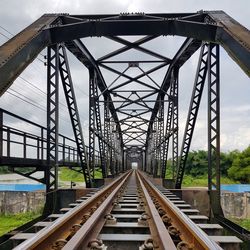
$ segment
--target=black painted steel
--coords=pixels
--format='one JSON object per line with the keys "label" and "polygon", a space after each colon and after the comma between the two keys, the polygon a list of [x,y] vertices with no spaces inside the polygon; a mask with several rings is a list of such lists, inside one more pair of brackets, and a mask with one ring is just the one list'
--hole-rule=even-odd
{"label": "black painted steel", "polygon": [[85,181],[86,183],[86,187],[92,187],[92,180],[90,174],[88,159],[85,145],[84,141],[82,128],[75,95],[71,74],[65,47],[61,44],[59,51],[59,67],[61,79],[66,100],[67,105],[69,112],[72,126],[76,143],[81,166],[81,172],[84,176]]}
{"label": "black painted steel", "polygon": [[204,87],[207,71],[207,59],[208,53],[206,44],[202,45],[201,50],[195,78],[193,90],[190,103],[187,119],[182,145],[180,157],[177,174],[176,179],[175,187],[177,188],[181,188],[181,184],[183,179],[185,168],[185,166],[189,151],[196,122],[200,104],[201,99]]}
{"label": "black painted steel", "polygon": [[47,58],[47,164],[45,172],[46,189],[48,193],[52,188],[57,189],[58,183],[58,137],[59,115],[59,56],[59,46],[58,44],[48,47]]}
{"label": "black painted steel", "polygon": [[220,143],[220,67],[219,63],[220,61],[219,48],[219,44],[208,44],[208,187],[211,197],[210,201],[213,209],[213,213],[219,214],[223,212],[220,206]]}
{"label": "black painted steel", "polygon": [[[110,15],[72,15],[60,14],[44,15],[25,30],[0,47],[0,94],[4,93],[21,72],[27,67],[43,48],[48,47],[47,68],[47,129],[41,128],[41,135],[36,136],[11,128],[3,123],[3,113],[0,111],[0,149],[1,165],[9,159],[9,165],[14,171],[31,178],[33,173],[42,167],[46,176],[39,181],[47,183],[47,191],[57,187],[57,173],[60,162],[57,155],[62,152],[62,162],[66,163],[67,147],[64,136],[62,146],[58,140],[58,113],[59,107],[58,94],[59,71],[72,124],[77,151],[72,149],[76,170],[79,162],[88,188],[93,186],[95,171],[101,169],[103,178],[116,175],[131,167],[132,162],[136,162],[139,168],[157,177],[165,178],[170,145],[172,149],[172,174],[177,188],[181,187],[185,166],[191,143],[201,99],[206,76],[208,76],[208,185],[212,201],[212,196],[219,200],[220,184],[220,143],[219,44],[223,47],[248,75],[250,75],[250,32],[222,11],[200,11],[196,13],[163,14],[125,13]],[[68,62],[65,47],[89,70],[89,146],[87,154],[85,145]],[[178,110],[179,86],[179,70],[201,46],[202,46],[181,151],[180,160],[178,149],[179,114]],[[176,35],[186,37],[182,45],[172,58],[156,51],[146,45],[165,35]],[[97,58],[92,55],[81,38],[103,36],[120,47]],[[23,156],[22,160],[11,157],[11,139],[12,133],[22,137]],[[36,159],[29,159],[27,150],[30,138],[35,138]],[[17,169],[22,163],[33,165],[38,162],[38,167],[24,173]],[[141,53],[141,57],[118,59],[124,52]],[[114,80],[104,78],[104,70],[116,76]],[[133,42],[125,36],[142,36]],[[160,80],[154,76],[162,70],[164,77]],[[218,203],[216,208],[213,203],[214,212],[219,211]],[[96,153],[98,140],[98,158]],[[167,110],[166,121],[164,111]],[[45,158],[43,152],[48,151]],[[104,102],[104,109],[100,106]],[[44,157],[47,161],[45,167]]]}

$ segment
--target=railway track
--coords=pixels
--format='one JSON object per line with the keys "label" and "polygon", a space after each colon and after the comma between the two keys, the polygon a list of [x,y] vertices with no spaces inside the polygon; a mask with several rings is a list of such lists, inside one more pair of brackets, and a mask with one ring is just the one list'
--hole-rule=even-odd
{"label": "railway track", "polygon": [[[118,178],[109,185],[78,200],[68,208],[61,209],[62,214],[51,215],[49,220],[56,219],[53,221],[45,221],[37,223],[41,230],[37,232],[16,235],[12,239],[19,243],[14,249],[16,250],[31,249],[52,249],[57,250],[61,249],[65,250],[84,249],[138,249],[142,250],[147,249],[177,249],[181,250],[192,249],[222,249],[216,242],[201,229],[201,224],[197,225],[192,221],[190,217],[194,211],[167,190],[153,185],[143,174],[138,171],[129,171]],[[206,228],[204,223],[202,229]]]}

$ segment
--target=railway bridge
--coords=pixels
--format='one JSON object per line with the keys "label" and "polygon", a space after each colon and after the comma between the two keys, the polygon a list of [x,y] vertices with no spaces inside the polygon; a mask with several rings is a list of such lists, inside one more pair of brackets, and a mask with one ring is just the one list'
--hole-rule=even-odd
{"label": "railway bridge", "polygon": [[[221,46],[249,77],[250,73],[250,31],[222,11],[199,11],[194,13],[129,13],[98,15],[45,14],[29,26],[0,47],[0,91],[1,95],[8,91],[15,80],[36,58],[42,50],[47,49],[46,62],[47,78],[46,87],[47,105],[46,126],[0,108],[0,166],[7,166],[14,172],[42,183],[46,185],[46,202],[43,215],[37,219],[1,237],[0,249],[182,249],[243,249],[249,247],[249,232],[225,218],[220,203],[220,50]],[[188,155],[205,86],[207,90],[208,185],[207,196],[207,217],[183,200],[181,187]],[[184,86],[179,77],[179,71],[198,50],[199,55],[189,107],[187,107],[187,117],[184,135],[179,134],[179,90]],[[86,108],[78,105],[70,62],[72,56],[88,71],[88,77],[81,80],[89,91],[88,117],[89,121],[88,129],[81,124],[80,110]],[[67,167],[82,174],[86,189],[62,190],[58,187],[58,172],[61,167]],[[93,55],[83,40],[88,37],[103,39],[103,43],[110,41],[116,44],[109,52],[98,58]],[[160,52],[154,42],[167,36],[182,37],[183,40],[177,51],[168,56],[164,50]],[[59,112],[61,103],[58,95],[64,96],[73,136],[69,137],[60,132]],[[43,172],[42,177],[35,177],[34,172]],[[17,128],[12,120],[22,125]],[[83,137],[88,130],[88,141]],[[108,73],[115,77],[111,82]],[[30,132],[25,131],[27,127],[32,128]]]}

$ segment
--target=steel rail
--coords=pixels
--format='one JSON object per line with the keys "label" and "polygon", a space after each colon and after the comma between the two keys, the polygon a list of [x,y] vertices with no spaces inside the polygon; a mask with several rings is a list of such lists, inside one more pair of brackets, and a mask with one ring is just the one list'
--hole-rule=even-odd
{"label": "steel rail", "polygon": [[148,222],[151,234],[153,240],[153,244],[155,248],[160,249],[176,250],[176,248],[172,239],[168,232],[168,231],[163,222],[146,188],[140,175],[139,175],[137,171],[137,177],[141,187],[144,197],[146,203],[145,210],[146,212],[149,216]]}
{"label": "steel rail", "polygon": [[[113,190],[119,190],[121,186],[127,179],[131,172],[131,170],[118,178],[106,187],[105,187],[83,203],[69,211],[69,212],[60,218],[59,218],[50,226],[40,231],[32,237],[14,248],[15,250],[32,249],[40,250],[49,249],[53,249],[53,244],[58,240],[66,239],[69,235],[74,225],[79,225],[81,222],[84,215],[90,215],[92,216],[83,224],[82,228],[86,229],[86,225],[93,229],[92,225],[93,221],[92,217],[95,217],[100,211],[99,207],[103,207],[103,204],[106,204],[109,199],[114,192]],[[89,214],[89,211],[95,207],[93,214]],[[68,249],[76,249],[74,248],[65,248]],[[75,237],[73,236],[71,239]]]}
{"label": "steel rail", "polygon": [[[111,212],[112,208],[112,202],[119,191],[119,189],[124,185],[125,179],[110,195],[95,212],[91,217],[79,230],[63,248],[63,250],[72,250],[87,249],[88,245],[90,239],[96,239],[104,225],[106,220],[105,215]],[[146,202],[145,210],[150,217],[148,220],[151,235],[154,243],[154,247],[161,250],[166,249],[173,250],[177,250],[169,234],[158,213],[141,179],[137,173],[137,180],[138,180],[144,196],[145,204]]]}
{"label": "steel rail", "polygon": [[120,183],[105,200],[86,222],[69,241],[62,249],[65,250],[75,250],[88,249],[88,245],[90,241],[91,240],[96,239],[104,225],[106,221],[105,215],[109,214],[111,211],[113,206],[112,203],[124,184],[127,180],[129,176],[132,172],[130,171],[128,175]]}
{"label": "steel rail", "polygon": [[197,225],[175,206],[171,202],[168,198],[167,198],[159,191],[156,188],[145,176],[140,170],[139,175],[142,179],[145,185],[147,190],[154,196],[162,208],[166,213],[171,220],[171,224],[179,230],[181,234],[180,235],[181,240],[187,243],[194,249],[200,250],[204,249],[209,250],[213,249],[214,250],[222,250],[222,248],[212,240],[208,236],[208,235],[201,230]]}

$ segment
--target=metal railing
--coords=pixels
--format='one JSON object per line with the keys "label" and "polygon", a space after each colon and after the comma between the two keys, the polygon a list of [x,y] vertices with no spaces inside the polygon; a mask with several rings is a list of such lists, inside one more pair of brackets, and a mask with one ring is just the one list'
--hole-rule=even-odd
{"label": "metal railing", "polygon": [[[3,109],[0,109],[0,158],[12,158],[19,159],[19,158],[24,160],[29,159],[40,161],[46,161],[47,159],[46,150],[47,152],[47,129],[39,124],[33,122],[19,116]],[[58,153],[59,165],[80,164],[80,161],[76,146],[75,140],[66,136],[59,134]],[[19,129],[9,125],[6,117],[17,119],[19,126],[21,123],[23,129]],[[100,156],[98,151],[96,151],[96,163],[100,162]],[[25,126],[37,132],[29,132],[25,131]],[[86,149],[88,153],[88,148],[86,145]]]}

